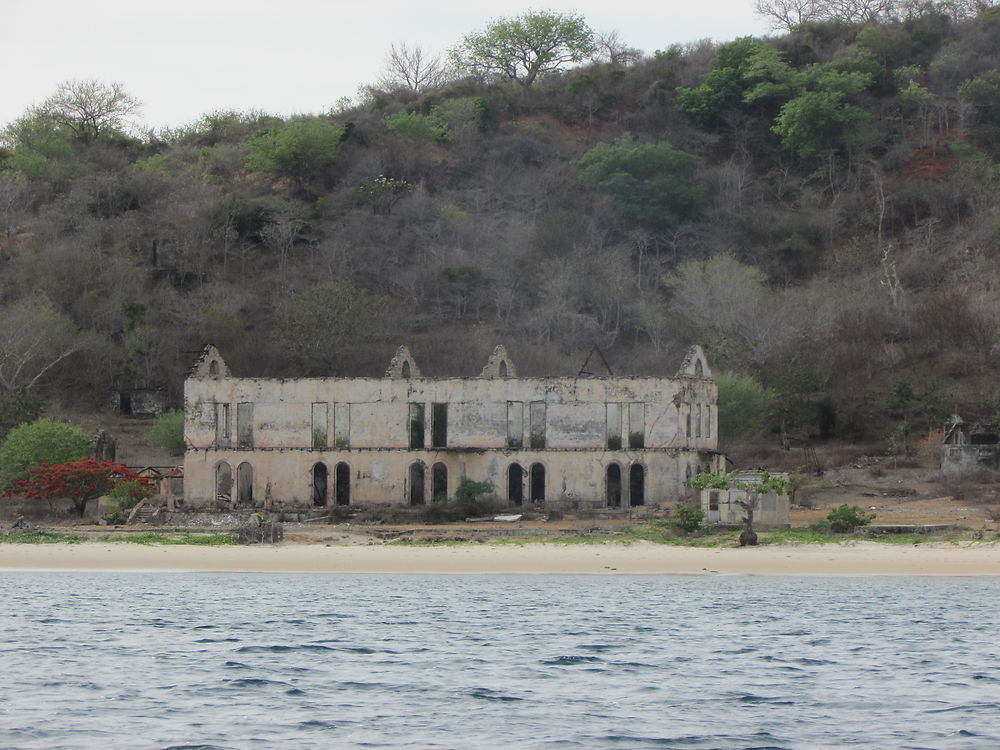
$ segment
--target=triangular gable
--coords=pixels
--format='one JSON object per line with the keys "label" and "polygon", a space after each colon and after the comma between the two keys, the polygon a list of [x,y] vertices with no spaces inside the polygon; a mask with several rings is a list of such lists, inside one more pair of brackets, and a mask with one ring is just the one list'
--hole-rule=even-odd
{"label": "triangular gable", "polygon": [[516,369],[503,345],[497,345],[494,349],[482,371],[481,377],[493,379],[500,378],[517,377]]}
{"label": "triangular gable", "polygon": [[400,345],[395,354],[390,362],[385,374],[385,377],[393,379],[404,379],[417,378],[421,377],[420,371],[413,357],[408,349],[405,345]]}

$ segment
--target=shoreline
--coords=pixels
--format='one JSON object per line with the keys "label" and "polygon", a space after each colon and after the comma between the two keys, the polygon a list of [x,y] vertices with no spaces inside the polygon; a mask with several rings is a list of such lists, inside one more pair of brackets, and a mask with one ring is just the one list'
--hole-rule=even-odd
{"label": "shoreline", "polygon": [[387,574],[628,575],[881,576],[1000,576],[1000,545],[996,542],[952,544],[943,542],[904,546],[864,542],[822,545],[763,546],[751,548],[703,548],[660,545],[645,542],[586,544],[475,544],[424,546],[394,545],[309,545],[245,546],[143,545],[120,543],[87,542],[75,544],[0,544],[0,571],[104,571]]}

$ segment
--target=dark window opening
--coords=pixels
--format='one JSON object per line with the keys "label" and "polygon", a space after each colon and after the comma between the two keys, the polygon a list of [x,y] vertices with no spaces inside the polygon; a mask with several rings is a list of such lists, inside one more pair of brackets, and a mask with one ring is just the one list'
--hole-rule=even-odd
{"label": "dark window opening", "polygon": [[408,361],[404,361],[401,370],[402,377],[405,379],[409,379],[411,376],[411,369],[410,365]]}
{"label": "dark window opening", "polygon": [[237,447],[240,449],[252,449],[254,444],[253,435],[253,403],[239,403],[237,406]]}
{"label": "dark window opening", "polygon": [[221,462],[216,469],[216,500],[227,503],[231,503],[232,499],[232,486],[233,480],[231,466],[225,462]]}
{"label": "dark window opening", "polygon": [[622,480],[621,469],[619,465],[614,463],[607,466],[606,477],[606,502],[608,507],[620,507],[622,498]]}
{"label": "dark window opening", "polygon": [[506,360],[501,360],[499,366],[498,371],[500,377],[504,378],[508,376],[508,368]]}
{"label": "dark window opening", "polygon": [[531,502],[545,502],[545,487],[546,483],[545,468],[543,464],[539,463],[534,463],[530,469],[530,498]]}
{"label": "dark window opening", "polygon": [[252,507],[254,503],[253,480],[253,466],[248,462],[242,462],[237,469],[237,505],[245,507]]}
{"label": "dark window opening", "polygon": [[438,462],[433,465],[432,470],[432,497],[433,501],[438,502],[447,500],[448,494],[448,470],[444,463]]}
{"label": "dark window opening", "polygon": [[339,506],[345,506],[350,504],[350,492],[351,472],[350,467],[347,463],[341,462],[336,465],[335,472],[335,503]]}
{"label": "dark window opening", "polygon": [[522,506],[524,498],[524,469],[518,464],[512,464],[508,467],[507,488],[507,494],[509,502],[516,506]]}
{"label": "dark window opening", "polygon": [[524,410],[522,402],[508,401],[507,444],[508,448],[519,449],[523,447],[523,430]]}
{"label": "dark window opening", "polygon": [[709,491],[709,511],[719,511],[719,491]]}
{"label": "dark window opening", "polygon": [[447,446],[448,403],[434,403],[432,406],[432,428],[431,432],[432,446],[436,448],[443,448]]}
{"label": "dark window opening", "polygon": [[529,424],[530,446],[532,449],[539,450],[545,449],[546,445],[546,405],[544,401],[538,401],[536,402],[531,402],[529,408]]}
{"label": "dark window opening", "polygon": [[409,468],[409,501],[410,505],[423,505],[425,501],[424,485],[425,475],[425,467],[421,462],[415,462]]}
{"label": "dark window opening", "polygon": [[643,506],[645,501],[645,474],[644,467],[639,464],[634,464],[630,467],[629,474],[629,502],[630,506]]}
{"label": "dark window opening", "polygon": [[327,503],[328,471],[326,465],[322,463],[317,463],[313,466],[312,473],[312,485],[311,492],[313,505],[319,507],[325,506]]}
{"label": "dark window opening", "polygon": [[409,447],[411,450],[424,448],[425,438],[425,408],[423,403],[409,403]]}

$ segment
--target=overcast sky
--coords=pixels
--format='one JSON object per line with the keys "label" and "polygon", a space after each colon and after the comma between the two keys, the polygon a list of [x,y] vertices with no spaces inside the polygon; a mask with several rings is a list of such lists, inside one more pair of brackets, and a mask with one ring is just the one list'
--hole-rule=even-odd
{"label": "overcast sky", "polygon": [[523,5],[489,3],[482,0],[367,0],[93,0],[0,0],[0,125],[6,124],[52,93],[59,82],[73,78],[118,81],[143,102],[141,121],[156,128],[183,125],[212,110],[257,109],[281,115],[326,111],[342,97],[354,97],[359,86],[377,80],[391,42],[419,43],[427,52],[442,52],[498,15],[516,15],[530,8],[580,12],[597,31],[617,30],[626,43],[647,52],[710,37],[718,41],[766,33],[766,24],[752,12],[753,0],[716,0],[706,3],[677,0],[553,0]]}

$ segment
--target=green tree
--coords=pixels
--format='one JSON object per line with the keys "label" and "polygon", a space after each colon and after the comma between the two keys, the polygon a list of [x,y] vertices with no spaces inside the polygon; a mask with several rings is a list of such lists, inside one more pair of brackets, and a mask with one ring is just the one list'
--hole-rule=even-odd
{"label": "green tree", "polygon": [[151,436],[154,442],[173,456],[183,455],[186,448],[184,437],[184,414],[182,410],[174,409],[156,417],[151,430]]}
{"label": "green tree", "polygon": [[775,390],[763,387],[753,376],[721,372],[715,374],[715,380],[718,390],[718,418],[720,439],[728,441],[747,438],[761,431],[767,424],[767,420],[773,415],[778,396]]}
{"label": "green tree", "polygon": [[781,495],[789,494],[793,488],[792,482],[765,470],[744,479],[737,478],[737,473],[713,472],[701,473],[686,481],[688,485],[699,490],[710,489],[743,491],[744,495],[734,500],[744,511],[743,528],[739,540],[741,546],[752,546],[757,544],[758,538],[753,528],[754,516],[762,495],[772,494]]}
{"label": "green tree", "polygon": [[277,128],[271,129],[253,138],[250,143],[250,151],[246,159],[247,169],[290,177],[297,181],[300,187],[309,181],[321,177],[340,151],[345,130],[343,126],[322,118],[313,117],[294,119]]}
{"label": "green tree", "polygon": [[694,177],[700,160],[663,141],[649,144],[637,143],[627,133],[611,143],[600,143],[588,151],[576,162],[581,180],[584,184],[607,194],[614,198],[624,214],[633,221],[653,229],[669,229],[698,212],[700,189]]}
{"label": "green tree", "polygon": [[530,87],[537,77],[560,69],[571,63],[580,63],[596,51],[594,33],[581,15],[549,11],[529,11],[517,17],[495,19],[482,31],[469,34],[450,54],[457,67],[473,75],[517,81],[526,88]]}
{"label": "green tree", "polygon": [[435,111],[428,115],[424,115],[414,112],[399,112],[385,118],[386,127],[401,136],[412,139],[434,143],[446,140],[449,134],[449,129],[447,124]]}
{"label": "green tree", "polygon": [[43,418],[16,428],[9,433],[0,447],[0,490],[9,489],[16,480],[27,477],[29,468],[43,464],[60,464],[81,460],[88,456],[90,448],[90,438],[83,430],[76,426]]}
{"label": "green tree", "polygon": [[723,124],[725,114],[734,109],[744,106],[744,96],[758,84],[761,71],[777,58],[778,52],[765,42],[749,37],[742,37],[718,47],[709,71],[699,86],[693,89],[681,87],[677,89],[678,108],[701,126],[707,128],[714,128]]}

